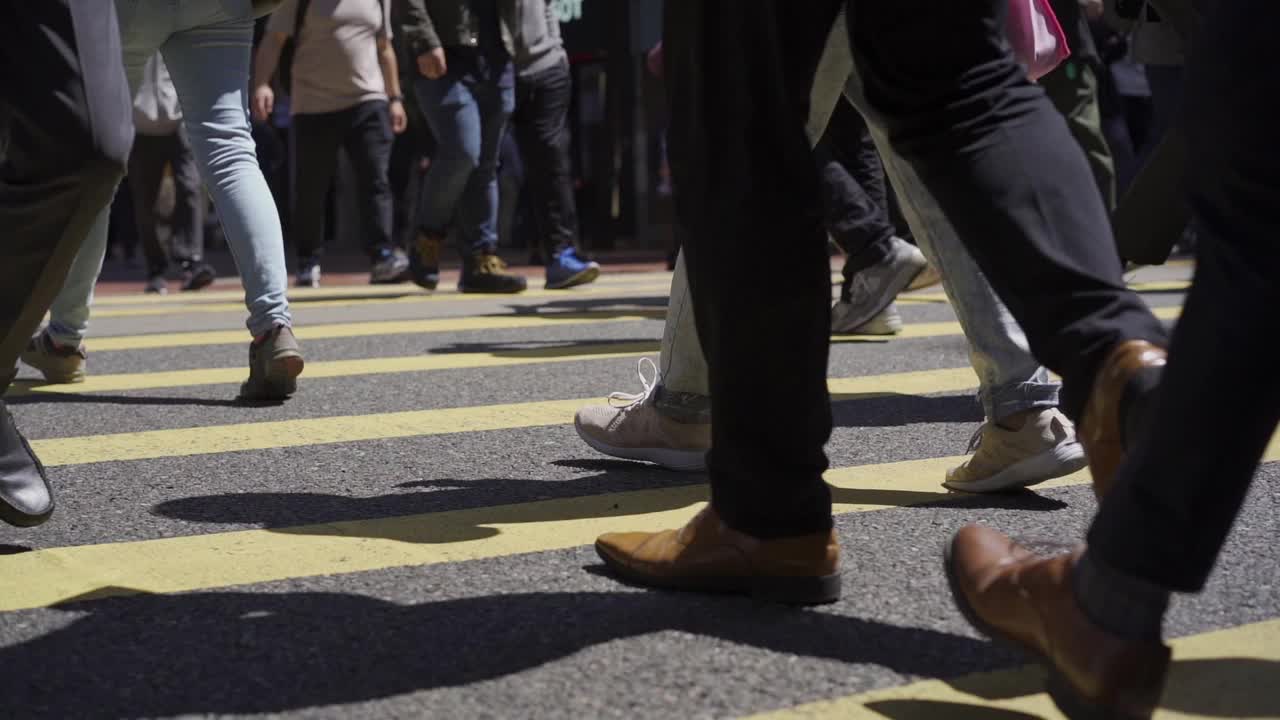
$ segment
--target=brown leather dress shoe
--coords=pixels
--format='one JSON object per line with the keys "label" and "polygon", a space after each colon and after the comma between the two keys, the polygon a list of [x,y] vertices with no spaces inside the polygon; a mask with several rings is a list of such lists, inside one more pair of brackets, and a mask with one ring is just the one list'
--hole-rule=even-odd
{"label": "brown leather dress shoe", "polygon": [[1113,350],[1095,377],[1090,396],[1077,427],[1077,435],[1086,453],[1093,480],[1093,489],[1098,500],[1109,492],[1119,466],[1125,457],[1123,441],[1123,419],[1120,415],[1120,405],[1126,386],[1136,373],[1145,368],[1165,366],[1167,357],[1166,350],[1146,341],[1131,340],[1119,344]]}
{"label": "brown leather dress shoe", "polygon": [[762,540],[728,528],[709,504],[681,529],[650,533],[639,532],[604,534],[595,543],[596,550],[607,567],[624,580],[651,587],[708,592],[747,594],[765,600],[787,604],[808,605],[833,602],[840,597],[839,548],[834,531],[773,540]]}
{"label": "brown leather dress shoe", "polygon": [[946,553],[946,571],[956,603],[968,621],[977,629],[993,639],[1007,641],[1037,657],[1049,667],[1048,692],[1061,710],[1072,720],[1149,718],[1158,704],[1170,657],[1170,649],[1161,643],[1124,639],[1096,626],[1079,608],[1072,587],[1072,570],[1081,552],[1047,557],[1037,556],[995,530],[971,524],[958,531]]}

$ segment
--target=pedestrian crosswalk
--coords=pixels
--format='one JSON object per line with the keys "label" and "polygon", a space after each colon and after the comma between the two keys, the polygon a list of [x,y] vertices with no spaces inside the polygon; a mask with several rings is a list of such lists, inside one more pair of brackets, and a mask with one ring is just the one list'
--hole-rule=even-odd
{"label": "pedestrian crosswalk", "polygon": [[[199,597],[201,593],[274,593],[311,583],[391,603],[451,602],[456,591],[489,598],[551,586],[566,599],[549,634],[596,636],[566,617],[614,592],[620,605],[645,596],[648,610],[680,616],[726,606],[724,622],[775,623],[786,610],[723,604],[735,601],[641,593],[581,569],[594,537],[606,532],[680,525],[707,499],[704,479],[601,458],[580,444],[570,428],[575,409],[603,399],[640,356],[657,353],[663,309],[631,302],[665,290],[665,273],[612,278],[591,289],[546,295],[577,302],[571,310],[544,310],[538,292],[510,299],[423,294],[402,288],[345,288],[299,291],[294,303],[336,320],[298,326],[301,342],[332,341],[339,358],[310,351],[298,398],[266,416],[248,407],[231,422],[200,422],[199,408],[147,412],[147,392],[164,389],[169,397],[224,387],[229,398],[244,375],[243,367],[200,367],[206,349],[245,343],[231,292],[174,298],[102,297],[95,315],[130,324],[119,334],[89,339],[92,357],[149,349],[166,352],[121,372],[93,373],[83,385],[46,385],[25,371],[15,390],[14,414],[45,420],[31,441],[68,500],[48,528],[32,531],[0,530],[0,656],[11,657],[65,625],[58,612],[89,613],[107,601],[153,645],[183,647],[181,622],[159,632],[127,609],[150,596]],[[345,717],[356,703],[378,701],[364,712],[384,716],[567,716],[576,704],[630,717],[704,716],[950,718],[1056,718],[1039,676],[1019,659],[970,648],[951,673],[898,672],[896,657],[931,651],[927,632],[918,647],[885,647],[882,663],[832,662],[829,650],[720,640],[697,633],[685,651],[755,671],[689,673],[660,623],[643,632],[610,634],[598,648],[546,655],[533,646],[556,639],[525,638],[532,659],[505,673],[480,672],[475,682],[403,682],[384,694],[355,686],[376,680],[352,676],[350,693],[266,708]],[[955,320],[937,320],[936,293],[916,293],[917,303],[903,303],[907,328],[899,337],[835,337],[830,392],[852,426],[836,428],[829,473],[839,530],[850,553],[845,600],[831,608],[797,614],[800,622],[880,616],[907,628],[922,623],[955,637],[971,633],[938,596],[861,594],[859,584],[875,575],[908,572],[912,582],[936,583],[936,549],[953,524],[995,512],[1045,528],[1034,515],[1060,510],[1059,540],[1077,539],[1092,502],[1085,470],[989,505],[947,493],[940,483],[973,425],[943,414],[885,427],[871,421],[878,408],[933,403],[972,392],[976,384]],[[1239,681],[1280,669],[1280,607],[1270,606],[1188,627],[1179,643],[1169,717],[1280,715],[1280,690]],[[379,383],[421,407],[405,410],[331,407],[314,394],[328,382]],[[468,381],[512,389],[510,401],[451,404],[431,392],[443,370]],[[272,469],[327,447],[344,458],[339,468],[308,464],[303,487],[281,488]],[[751,672],[768,673],[781,662],[822,680],[763,695]],[[533,345],[453,352],[458,333],[510,331]],[[227,314],[219,329],[151,332],[155,317],[190,313]],[[516,500],[483,489],[485,475],[518,471],[541,490]],[[342,345],[372,337],[402,338],[423,351],[379,356],[376,347]],[[599,374],[542,392],[530,378],[566,370]],[[414,499],[474,485],[477,493],[459,505],[433,501],[428,511]],[[384,484],[398,463],[430,468],[431,476]],[[419,319],[378,320],[390,304],[422,308]],[[235,467],[234,474],[210,471],[175,479],[171,467],[187,468]],[[847,641],[880,643],[870,621]],[[1175,292],[1185,278],[1147,280],[1162,293]],[[603,327],[630,327],[624,341],[599,336]],[[216,694],[219,669],[210,667],[212,680],[189,691]],[[211,701],[169,709],[198,712],[222,707]],[[42,698],[68,681],[22,691]],[[513,613],[509,621],[522,627],[545,620]],[[911,538],[873,551],[873,538]],[[594,472],[589,483],[575,483],[574,466]],[[1280,463],[1280,440],[1275,440],[1264,461]],[[1163,304],[1156,314],[1172,321],[1179,307]],[[1261,566],[1275,571],[1280,561],[1270,549]],[[113,413],[130,413],[129,430],[117,426]],[[177,353],[190,370],[163,367]],[[620,689],[592,678],[629,678]],[[140,400],[137,406],[112,405],[122,395]],[[454,623],[485,623],[460,611]],[[271,652],[307,654],[306,647],[283,647]],[[276,665],[261,665],[266,676],[279,677]],[[290,631],[272,635],[289,646]],[[74,396],[76,403],[41,405]],[[537,344],[551,330],[556,341]]]}

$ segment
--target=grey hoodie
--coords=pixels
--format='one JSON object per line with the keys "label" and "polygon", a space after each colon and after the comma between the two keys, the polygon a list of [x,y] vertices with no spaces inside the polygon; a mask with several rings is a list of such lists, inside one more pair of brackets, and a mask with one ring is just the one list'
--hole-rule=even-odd
{"label": "grey hoodie", "polygon": [[513,40],[515,69],[520,76],[529,76],[553,67],[560,63],[567,62],[567,55],[563,48],[559,22],[549,0],[508,0],[513,2],[516,15]]}

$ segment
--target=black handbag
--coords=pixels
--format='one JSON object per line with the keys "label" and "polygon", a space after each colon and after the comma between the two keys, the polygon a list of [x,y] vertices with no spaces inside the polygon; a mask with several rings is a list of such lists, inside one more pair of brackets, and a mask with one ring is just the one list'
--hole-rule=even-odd
{"label": "black handbag", "polygon": [[310,4],[310,0],[299,0],[295,14],[292,34],[286,40],[281,49],[280,57],[277,66],[277,74],[282,89],[292,96],[292,67],[297,46],[298,37],[305,19],[306,14]]}

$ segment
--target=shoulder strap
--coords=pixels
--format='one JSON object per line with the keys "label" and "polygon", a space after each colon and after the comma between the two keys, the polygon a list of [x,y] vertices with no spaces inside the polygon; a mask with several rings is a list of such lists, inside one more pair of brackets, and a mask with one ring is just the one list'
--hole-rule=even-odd
{"label": "shoulder strap", "polygon": [[305,19],[311,0],[299,0],[295,13],[293,33],[293,38],[297,43],[299,34]]}

